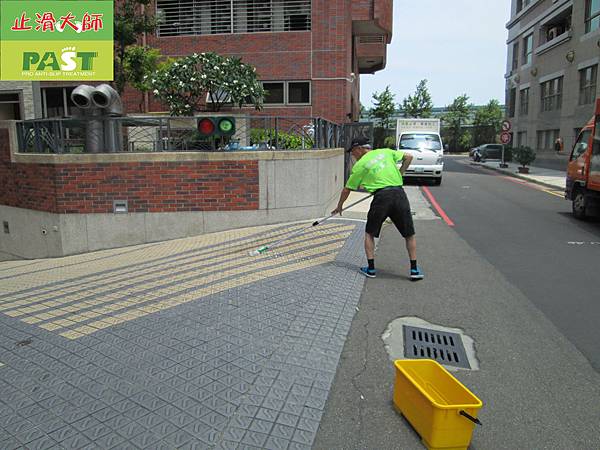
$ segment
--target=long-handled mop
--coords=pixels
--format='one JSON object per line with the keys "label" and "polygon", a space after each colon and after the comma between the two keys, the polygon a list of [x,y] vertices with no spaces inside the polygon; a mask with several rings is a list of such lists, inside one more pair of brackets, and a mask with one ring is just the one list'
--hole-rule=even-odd
{"label": "long-handled mop", "polygon": [[[264,245],[256,249],[249,252],[249,256],[256,256],[261,254],[277,246],[281,243],[305,232],[313,227],[323,223],[338,214],[332,214],[322,219],[315,221],[311,226],[304,228],[284,237],[269,245]],[[360,203],[372,197],[373,194],[371,194],[357,201],[342,209],[342,212],[347,210]]]}

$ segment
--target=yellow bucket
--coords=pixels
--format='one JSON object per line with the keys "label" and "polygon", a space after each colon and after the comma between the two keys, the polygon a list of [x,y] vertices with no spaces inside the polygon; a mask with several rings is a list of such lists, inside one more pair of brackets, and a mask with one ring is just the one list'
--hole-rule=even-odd
{"label": "yellow bucket", "polygon": [[398,360],[394,362],[396,369],[396,376],[394,390],[394,404],[397,409],[410,423],[419,434],[428,449],[461,450],[466,450],[470,443],[473,430],[476,423],[480,424],[477,414],[484,404],[442,366],[434,360],[420,359],[422,360]]}

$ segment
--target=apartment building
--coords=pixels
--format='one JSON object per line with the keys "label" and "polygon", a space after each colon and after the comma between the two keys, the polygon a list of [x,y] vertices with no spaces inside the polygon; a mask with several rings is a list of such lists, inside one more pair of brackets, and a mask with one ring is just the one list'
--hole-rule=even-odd
{"label": "apartment building", "polygon": [[[179,57],[194,53],[213,51],[223,55],[236,56],[257,68],[257,72],[268,94],[262,114],[276,116],[319,116],[338,123],[358,120],[360,111],[360,74],[373,74],[386,66],[387,46],[391,41],[392,31],[393,0],[155,0],[152,5],[159,20],[159,25],[154,35],[143,38],[147,44],[160,49],[164,56]],[[70,94],[76,83],[40,82],[16,84],[0,83],[0,116],[7,118],[20,118],[70,116],[73,105],[70,100]],[[138,112],[139,94],[129,89],[124,95],[128,112]],[[150,112],[166,111],[165,107],[150,97],[147,103]]]}
{"label": "apartment building", "polygon": [[597,92],[598,65],[600,61],[600,0],[512,0],[511,19],[507,24],[508,34],[507,46],[506,91],[507,116],[513,122],[513,145],[527,145],[537,150],[538,159],[556,159],[553,149],[556,138],[561,137],[564,143],[564,153],[568,154],[580,130],[593,114],[593,107]]}

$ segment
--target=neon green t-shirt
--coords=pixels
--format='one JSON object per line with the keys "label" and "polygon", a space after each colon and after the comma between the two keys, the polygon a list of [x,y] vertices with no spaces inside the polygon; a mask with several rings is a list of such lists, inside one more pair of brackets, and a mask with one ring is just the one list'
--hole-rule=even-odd
{"label": "neon green t-shirt", "polygon": [[346,188],[352,190],[356,190],[362,185],[367,191],[372,192],[386,187],[403,185],[403,178],[396,164],[403,159],[404,152],[385,148],[387,149],[378,149],[369,151],[353,166],[351,174],[346,184]]}

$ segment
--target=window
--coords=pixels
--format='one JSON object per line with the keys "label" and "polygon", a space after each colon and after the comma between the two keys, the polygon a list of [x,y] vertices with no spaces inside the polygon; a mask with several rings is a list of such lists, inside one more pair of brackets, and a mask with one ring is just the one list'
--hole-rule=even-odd
{"label": "window", "polygon": [[559,129],[554,129],[552,130],[543,130],[537,132],[537,146],[538,150],[554,150],[554,143],[559,136]]}
{"label": "window", "polygon": [[271,0],[247,0],[246,7],[247,7],[248,25],[248,32],[266,32],[271,31]]}
{"label": "window", "polygon": [[586,0],[585,17],[585,33],[588,33],[599,28],[600,26],[600,0]]}
{"label": "window", "polygon": [[587,130],[580,134],[575,144],[570,160],[575,160],[580,156],[585,153],[588,148],[589,139],[591,135],[591,130]]}
{"label": "window", "polygon": [[512,63],[512,70],[514,71],[518,69],[519,51],[519,44],[520,43],[516,42],[513,44]]}
{"label": "window", "polygon": [[579,71],[580,78],[579,93],[579,105],[583,105],[593,103],[596,97],[597,65],[595,65]]}
{"label": "window", "polygon": [[71,94],[75,87],[54,87],[52,88],[42,88],[42,101],[43,115],[45,118],[54,117],[67,117],[72,115],[72,110],[75,106],[71,99]]}
{"label": "window", "polygon": [[310,104],[310,82],[288,82],[288,104]]}
{"label": "window", "polygon": [[286,31],[306,31],[311,30],[311,0],[156,0],[156,15],[159,20],[157,31],[158,36],[198,35],[232,33],[281,32]]}
{"label": "window", "polygon": [[264,102],[265,105],[280,105],[284,104],[293,105],[307,105],[311,103],[311,83],[308,81],[290,81],[288,82],[263,82],[263,86],[267,93]]}
{"label": "window", "polygon": [[310,30],[310,13],[311,15],[310,6],[310,2],[296,1],[289,2],[284,2],[284,31],[301,31]]}
{"label": "window", "polygon": [[562,106],[562,94],[563,76],[541,83],[541,111],[543,112],[547,111],[560,110]]}
{"label": "window", "polygon": [[510,117],[514,117],[515,115],[516,103],[516,88],[511,88],[508,94],[509,94],[508,103],[508,116]]}
{"label": "window", "polygon": [[19,93],[8,93],[4,92],[0,94],[0,120],[21,120],[21,104],[20,97]]}
{"label": "window", "polygon": [[[220,1],[213,1],[208,5],[203,6],[203,9],[210,8],[210,34],[218,34],[231,33],[231,3],[228,1]],[[196,25],[196,20],[194,16],[194,28]],[[196,1],[193,7],[197,7]],[[196,10],[192,13],[195,14]]]}
{"label": "window", "polygon": [[523,56],[522,63],[523,65],[530,64],[532,61],[533,47],[533,34],[530,34],[523,39]]}
{"label": "window", "polygon": [[263,83],[263,87],[266,91],[265,99],[264,100],[264,104],[285,104],[284,95],[284,83],[280,82],[274,83],[268,82]]}
{"label": "window", "polygon": [[432,134],[403,134],[401,138],[399,148],[402,149],[431,150],[438,151],[442,149],[441,141],[438,135]]}
{"label": "window", "polygon": [[527,146],[527,131],[521,131],[517,133],[517,146]]}
{"label": "window", "polygon": [[518,13],[524,8],[528,6],[533,0],[517,0],[517,13]]}
{"label": "window", "polygon": [[528,115],[529,97],[529,88],[525,88],[520,91],[520,106],[519,113],[522,117]]}

